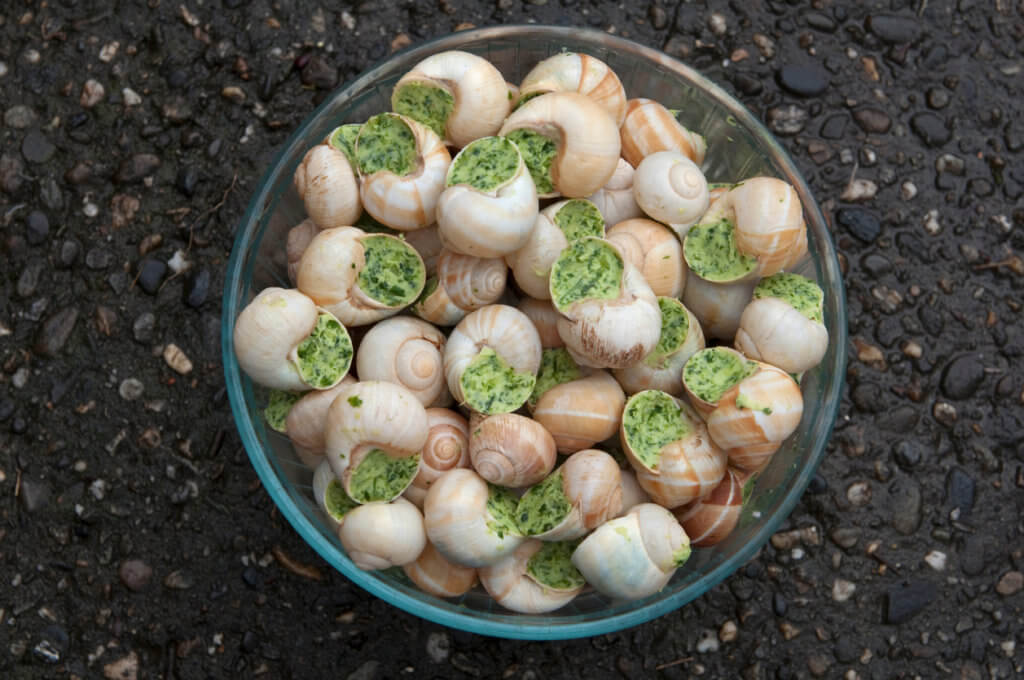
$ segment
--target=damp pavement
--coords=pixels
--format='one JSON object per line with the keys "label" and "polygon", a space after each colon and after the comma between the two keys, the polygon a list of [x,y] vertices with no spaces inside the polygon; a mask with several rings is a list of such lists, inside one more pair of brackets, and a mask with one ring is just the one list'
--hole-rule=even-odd
{"label": "damp pavement", "polygon": [[[14,678],[444,677],[561,678],[1013,678],[1024,674],[1024,326],[1024,88],[1024,4],[1018,0],[878,2],[644,2],[611,4],[570,0],[315,3],[295,0],[125,1],[6,2],[0,12],[0,236],[0,676]],[[261,488],[233,428],[219,361],[220,293],[234,229],[273,151],[329,91],[397,49],[466,27],[527,22],[580,25],[605,30],[665,50],[725,86],[771,127],[805,174],[830,221],[847,285],[850,337],[847,385],[828,455],[796,510],[756,558],[695,602],[650,623],[613,634],[555,644],[494,640],[453,631],[405,614],[349,585],[297,537]]]}

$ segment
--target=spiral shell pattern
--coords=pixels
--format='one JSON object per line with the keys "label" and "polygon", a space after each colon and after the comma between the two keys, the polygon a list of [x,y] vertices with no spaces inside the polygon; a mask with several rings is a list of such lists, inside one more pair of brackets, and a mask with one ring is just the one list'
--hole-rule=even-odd
{"label": "spiral shell pattern", "polygon": [[726,455],[709,436],[705,424],[698,419],[693,419],[693,431],[685,438],[672,442],[661,449],[658,462],[653,470],[647,469],[630,455],[640,486],[660,505],[672,509],[706,496],[720,483],[725,474],[728,460]]}
{"label": "spiral shell pattern", "polygon": [[654,100],[639,98],[627,101],[626,116],[620,128],[622,155],[632,166],[637,167],[646,156],[659,151],[671,150],[680,152],[698,165],[702,164],[706,150],[706,142],[702,136],[683,127],[666,107]]}
{"label": "spiral shell pattern", "polygon": [[527,574],[529,560],[545,545],[541,540],[528,539],[515,550],[512,555],[493,565],[479,569],[480,582],[495,601],[503,607],[519,613],[538,614],[554,611],[566,605],[582,590],[584,586],[569,590],[557,590],[540,584]]}
{"label": "spiral shell pattern", "polygon": [[418,558],[412,563],[403,566],[406,575],[423,591],[438,597],[455,597],[465,594],[478,582],[477,569],[456,564],[449,561],[428,541]]}
{"label": "spiral shell pattern", "polygon": [[730,466],[725,477],[706,498],[694,502],[675,511],[675,515],[689,536],[692,544],[697,547],[711,546],[723,540],[735,528],[742,510],[744,476]]}
{"label": "spiral shell pattern", "polygon": [[442,399],[446,387],[443,371],[443,356],[445,337],[440,331],[424,321],[404,316],[383,320],[372,327],[363,338],[356,355],[356,371],[363,380],[382,380],[403,386],[416,396],[424,406],[430,406]]}
{"label": "spiral shell pattern", "polygon": [[419,470],[410,487],[406,489],[405,496],[421,508],[427,492],[432,483],[450,469],[470,467],[471,461],[469,453],[469,428],[466,419],[457,412],[443,408],[428,408],[426,411],[429,429],[427,440],[422,449]]}
{"label": "spiral shell pattern", "polygon": [[470,455],[473,467],[481,477],[491,483],[506,487],[517,488],[533,485],[544,479],[553,470],[556,460],[556,446],[551,434],[539,423],[529,418],[512,413],[484,417],[473,425],[470,441]]}
{"label": "spiral shell pattern", "polygon": [[627,101],[623,85],[613,70],[601,60],[586,54],[563,52],[541,61],[525,76],[519,87],[519,98],[540,93],[563,91],[576,92],[590,98],[608,113],[617,127],[622,125],[625,115]]}

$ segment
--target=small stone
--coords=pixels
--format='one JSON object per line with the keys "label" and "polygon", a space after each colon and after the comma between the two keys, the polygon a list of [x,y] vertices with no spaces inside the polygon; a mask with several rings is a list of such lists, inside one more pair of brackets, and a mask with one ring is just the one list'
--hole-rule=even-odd
{"label": "small stone", "polygon": [[235,104],[241,104],[245,102],[246,98],[245,92],[239,86],[227,86],[221,89],[221,96]]}
{"label": "small stone", "polygon": [[844,602],[850,599],[856,591],[856,585],[852,582],[842,579],[836,579],[833,584],[832,593],[832,600],[839,602]]}
{"label": "small stone", "polygon": [[958,555],[961,569],[967,576],[976,576],[982,573],[986,565],[985,544],[984,537],[980,534],[970,534],[964,540]]}
{"label": "small stone", "polygon": [[881,233],[881,223],[872,213],[862,208],[853,208],[841,208],[836,213],[836,221],[844,227],[855,237],[865,243],[873,243]]}
{"label": "small stone", "polygon": [[923,581],[911,581],[900,585],[889,588],[886,595],[885,616],[886,622],[890,624],[899,624],[905,622],[921,611],[934,600],[938,592],[933,584]]}
{"label": "small stone", "polygon": [[140,242],[138,248],[140,255],[146,255],[160,247],[163,240],[162,234],[158,233],[153,233],[145,236]]}
{"label": "small stone", "polygon": [[142,99],[140,95],[132,89],[127,87],[122,89],[122,98],[125,106],[137,106],[142,104]]}
{"label": "small stone", "polygon": [[113,41],[103,45],[99,53],[98,57],[101,62],[108,63],[114,59],[118,52],[120,45],[119,41]]}
{"label": "small stone", "polygon": [[808,669],[814,677],[825,677],[831,665],[831,661],[830,657],[824,654],[813,654],[808,657],[807,663]]}
{"label": "small stone", "polygon": [[708,18],[707,22],[709,30],[715,35],[719,37],[724,36],[728,29],[727,20],[725,16],[718,12],[713,12]]}
{"label": "small stone", "polygon": [[806,124],[809,116],[806,110],[794,104],[778,106],[768,109],[767,116],[769,126],[774,132],[782,136],[794,135],[802,131]]}
{"label": "small stone", "polygon": [[56,147],[51,143],[47,137],[37,130],[31,130],[26,135],[22,142],[21,151],[26,160],[33,163],[43,163],[49,160],[56,153]]}
{"label": "small stone", "polygon": [[58,257],[58,265],[66,269],[72,267],[78,258],[81,248],[80,244],[74,240],[66,240],[61,245]]}
{"label": "small stone", "polygon": [[841,527],[832,531],[830,535],[831,540],[838,546],[844,549],[849,550],[857,544],[861,532],[859,528],[853,527]]}
{"label": "small stone", "polygon": [[766,35],[762,33],[755,33],[752,37],[753,41],[758,48],[762,56],[768,59],[770,59],[775,56],[776,49],[774,41]]}
{"label": "small stone", "polygon": [[0,188],[7,194],[12,195],[18,192],[23,182],[23,165],[20,159],[13,155],[4,154],[0,156]]}
{"label": "small stone", "polygon": [[900,196],[902,200],[907,201],[911,200],[918,194],[918,190],[915,184],[912,181],[908,180],[902,183],[900,187]]}
{"label": "small stone", "polygon": [[136,652],[132,651],[126,656],[105,665],[103,668],[104,677],[108,680],[136,680],[138,675],[139,665],[139,661]]}
{"label": "small stone", "polygon": [[945,108],[948,105],[950,98],[948,91],[943,88],[937,87],[933,87],[928,90],[926,97],[927,103],[930,108],[938,110]]}
{"label": "small stone", "polygon": [[859,657],[861,653],[861,648],[854,636],[850,635],[839,636],[834,646],[834,649],[837,660],[845,664],[855,662]]}
{"label": "small stone", "polygon": [[846,496],[851,504],[858,507],[868,504],[871,500],[872,494],[870,483],[865,481],[851,483],[847,489]]}
{"label": "small stone", "polygon": [[127,378],[121,382],[118,390],[120,397],[130,402],[142,396],[144,392],[144,386],[142,382],[135,378]]}
{"label": "small stone", "polygon": [[780,69],[777,74],[777,80],[783,88],[795,94],[806,97],[816,96],[824,92],[829,87],[829,77],[827,72],[819,65],[812,63],[808,64],[787,64]]}
{"label": "small stone", "polygon": [[183,294],[184,294],[185,302],[188,306],[197,309],[201,307],[206,300],[208,296],[210,284],[210,271],[205,268],[200,268],[192,271],[186,279]]}
{"label": "small stone", "polygon": [[171,97],[162,104],[161,111],[163,116],[167,122],[175,125],[179,125],[186,122],[192,118],[192,110],[188,99],[180,95],[176,95]]}
{"label": "small stone", "polygon": [[187,260],[186,256],[183,250],[177,249],[167,264],[175,275],[183,273],[191,267],[191,262]]}
{"label": "small stone", "polygon": [[166,576],[162,584],[169,589],[178,590],[186,590],[191,588],[195,585],[195,580],[191,573],[185,570],[175,570]]}
{"label": "small stone", "polygon": [[854,178],[846,186],[840,196],[840,200],[848,202],[854,202],[870,200],[877,194],[878,188],[877,184],[873,181],[861,178]]}
{"label": "small stone", "polygon": [[788,610],[788,604],[783,595],[777,591],[773,593],[772,602],[772,608],[775,615],[779,617],[784,617]]}
{"label": "small stone", "polygon": [[975,482],[962,468],[954,467],[949,472],[946,479],[946,505],[954,509],[959,509],[961,519],[967,516],[973,508],[975,497]]}
{"label": "small stone", "polygon": [[186,375],[192,371],[193,365],[185,353],[175,344],[169,343],[164,349],[162,357],[165,361],[173,370],[182,375]]}
{"label": "small stone", "polygon": [[104,335],[109,337],[113,334],[117,321],[117,316],[115,310],[103,305],[99,305],[96,310],[96,322],[97,330]]}
{"label": "small stone", "polygon": [[198,170],[195,166],[190,165],[181,167],[176,176],[175,185],[183,194],[190,197],[194,195],[199,179],[199,174]]}
{"label": "small stone", "polygon": [[40,328],[34,347],[34,351],[41,356],[54,357],[60,353],[71,334],[77,321],[79,311],[74,307],[66,307],[48,318]]}
{"label": "small stone", "polygon": [[59,663],[63,655],[67,651],[70,641],[67,632],[59,626],[55,625],[49,625],[42,632],[42,638],[33,649],[33,654],[38,658],[45,663]]}
{"label": "small stone", "polygon": [[892,446],[893,454],[897,464],[904,470],[909,470],[919,464],[923,457],[922,448],[920,444],[913,440],[901,440]]}
{"label": "small stone", "polygon": [[1024,573],[1017,571],[1009,571],[1002,576],[996,586],[996,591],[1001,595],[1005,597],[1011,596],[1019,592],[1024,586]]}
{"label": "small stone", "polygon": [[93,107],[97,104],[102,101],[105,96],[105,88],[101,83],[93,79],[89,79],[84,84],[81,93],[79,102],[82,107],[88,109]]}
{"label": "small stone", "polygon": [[877,134],[882,134],[887,132],[891,127],[892,121],[888,114],[882,110],[869,107],[856,110],[852,113],[855,121],[865,132]]}
{"label": "small stone", "polygon": [[19,104],[11,107],[6,110],[4,116],[4,124],[8,127],[16,129],[24,129],[30,127],[36,123],[37,117],[34,111],[29,107],[23,104]]}
{"label": "small stone", "polygon": [[50,487],[44,481],[35,479],[28,476],[23,476],[21,482],[19,494],[20,499],[26,511],[31,513],[41,509],[47,504],[52,494]]}
{"label": "small stone", "polygon": [[963,177],[965,170],[965,163],[963,159],[951,153],[946,153],[939,156],[935,162],[935,168],[938,173],[948,173]]}
{"label": "small stone", "polygon": [[934,571],[941,571],[945,570],[947,562],[947,555],[943,551],[933,550],[924,556],[924,560]]}
{"label": "small stone", "polygon": [[113,228],[118,229],[130,224],[134,218],[141,205],[140,200],[132,195],[120,193],[114,195],[111,200],[111,224]]}
{"label": "small stone", "polygon": [[701,634],[696,645],[696,651],[700,654],[714,653],[718,651],[720,644],[718,639],[713,631],[705,629]]}
{"label": "small stone", "polygon": [[926,145],[933,147],[937,147],[941,146],[950,140],[952,134],[941,117],[931,112],[922,112],[914,115],[911,119],[911,128]]}
{"label": "small stone", "polygon": [[44,213],[38,210],[34,210],[26,217],[26,239],[30,245],[40,245],[45,241],[48,235],[50,226],[48,219]]}
{"label": "small stone", "polygon": [[939,401],[935,403],[932,410],[933,416],[937,422],[951,428],[957,419],[958,415],[956,408],[951,404]]}
{"label": "small stone", "polygon": [[719,640],[722,642],[732,642],[736,640],[738,636],[738,628],[735,622],[731,620],[727,620],[720,628],[718,634]]}
{"label": "small stone", "polygon": [[303,67],[300,74],[301,82],[305,85],[315,87],[319,89],[328,90],[333,89],[337,83],[338,77],[338,70],[328,62],[326,58],[318,54],[313,54]]}
{"label": "small stone", "polygon": [[85,263],[88,268],[94,270],[103,270],[110,266],[113,260],[114,256],[112,252],[101,247],[97,246],[89,250],[86,255]]}
{"label": "small stone", "polygon": [[142,344],[146,344],[152,341],[152,336],[156,321],[154,313],[148,312],[144,312],[137,317],[133,324],[133,336],[136,341]]}
{"label": "small stone", "polygon": [[901,534],[910,536],[915,533],[920,525],[922,517],[922,497],[919,485],[911,479],[897,479],[888,486],[888,512],[891,517],[891,523],[894,529]]}
{"label": "small stone", "polygon": [[973,396],[984,380],[985,376],[985,368],[981,361],[973,354],[960,355],[947,366],[942,376],[941,387],[944,394],[947,398],[957,400],[966,400]]}
{"label": "small stone", "polygon": [[652,25],[657,31],[665,28],[668,22],[668,15],[664,8],[652,3],[648,9],[648,16]]}
{"label": "small stone", "polygon": [[151,174],[160,167],[161,161],[159,157],[153,154],[140,153],[134,155],[130,158],[124,160],[120,165],[115,175],[115,182],[123,184],[136,182]]}
{"label": "small stone", "polygon": [[137,592],[144,590],[148,585],[152,577],[153,571],[151,567],[144,561],[136,559],[123,561],[118,570],[119,577],[123,584],[131,590]]}
{"label": "small stone", "polygon": [[884,14],[876,14],[868,17],[866,21],[866,28],[883,41],[892,44],[903,44],[912,43],[918,36],[921,24],[915,18],[896,15]]}
{"label": "small stone", "polygon": [[167,265],[162,261],[153,257],[146,257],[141,261],[138,271],[138,280],[139,284],[144,291],[151,295],[155,295],[158,291],[160,286],[167,271]]}
{"label": "small stone", "polygon": [[381,665],[379,661],[374,660],[370,660],[365,662],[357,669],[347,676],[346,680],[374,680],[378,677],[379,671]]}
{"label": "small stone", "polygon": [[451,648],[451,637],[445,632],[433,632],[428,635],[426,646],[426,650],[430,658],[433,663],[442,663],[449,657]]}
{"label": "small stone", "polygon": [[848,121],[848,116],[844,113],[838,113],[828,117],[823,124],[818,134],[823,138],[835,140],[843,138]]}

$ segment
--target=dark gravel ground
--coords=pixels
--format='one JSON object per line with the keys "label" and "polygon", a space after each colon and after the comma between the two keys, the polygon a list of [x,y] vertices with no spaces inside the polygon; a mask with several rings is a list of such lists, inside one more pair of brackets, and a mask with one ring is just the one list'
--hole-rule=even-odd
{"label": "dark gravel ground", "polygon": [[[302,1],[8,0],[0,9],[0,215],[0,676],[7,678],[437,677],[1010,678],[1024,674],[1024,322],[1024,200],[1024,4],[1018,0],[878,2],[652,2],[609,4],[569,0],[455,0],[316,4]],[[523,22],[579,24],[615,32],[678,56],[724,85],[770,124],[799,163],[832,221],[846,272],[851,338],[848,387],[827,461],[785,527],[752,562],[696,602],[656,621],[621,633],[559,644],[522,643],[475,637],[418,620],[366,595],[324,564],[274,511],[234,432],[219,361],[219,295],[234,228],[271,152],[328,91],[397,48],[465,26]]]}

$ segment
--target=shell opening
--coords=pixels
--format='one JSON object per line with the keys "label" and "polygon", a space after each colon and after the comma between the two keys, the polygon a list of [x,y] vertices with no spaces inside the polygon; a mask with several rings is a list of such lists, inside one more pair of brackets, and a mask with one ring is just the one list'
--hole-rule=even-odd
{"label": "shell opening", "polygon": [[551,269],[550,289],[555,307],[562,311],[575,302],[584,299],[616,299],[620,293],[624,268],[622,258],[613,246],[599,239],[593,238],[585,238],[573,243],[561,253]]}
{"label": "shell opening", "polygon": [[790,305],[808,319],[819,323],[823,322],[822,310],[823,302],[823,291],[814,281],[798,274],[781,272],[762,279],[755,288],[753,295],[755,299],[770,297],[778,298]]}
{"label": "shell opening", "polygon": [[388,307],[400,307],[410,304],[421,292],[425,276],[425,269],[422,261],[413,248],[399,239],[383,235],[365,237],[361,240],[365,255],[365,264],[358,276],[358,287],[371,298]]}
{"label": "shell opening", "polygon": [[757,266],[757,259],[739,250],[736,240],[734,226],[728,219],[693,226],[687,234],[684,243],[684,254],[687,264],[696,275],[713,282],[728,282],[737,280],[753,272]]}
{"label": "shell opening", "polygon": [[268,425],[274,430],[281,433],[287,433],[286,420],[288,414],[295,403],[301,398],[302,394],[294,392],[282,390],[271,390],[269,394],[268,403],[263,412],[264,417]]}
{"label": "shell opening", "polygon": [[527,561],[526,574],[538,584],[556,590],[564,591],[575,590],[586,584],[581,572],[571,563],[571,556],[580,541],[558,541],[546,543]]}
{"label": "shell opening", "polygon": [[347,124],[337,127],[328,137],[327,142],[331,147],[343,152],[352,166],[355,167],[357,163],[355,151],[356,141],[362,128],[362,124]]}
{"label": "shell opening", "polygon": [[758,370],[757,363],[745,359],[737,353],[721,346],[699,350],[685,364],[683,372],[683,382],[690,391],[700,399],[709,403],[715,403],[731,388]]}
{"label": "shell opening", "polygon": [[677,351],[685,341],[689,332],[689,316],[680,301],[674,298],[662,296],[658,298],[658,303],[661,314],[661,334],[653,352],[643,360],[649,367],[658,368],[661,360]]}
{"label": "shell opening", "polygon": [[465,184],[484,192],[490,192],[510,181],[516,174],[520,165],[520,155],[515,145],[507,139],[498,137],[486,137],[473,142],[462,149],[453,161],[449,169],[446,186]]}
{"label": "shell opening", "polygon": [[362,174],[369,175],[379,171],[388,171],[403,177],[415,170],[418,164],[418,152],[414,134],[408,124],[396,115],[384,113],[371,117],[363,126],[358,136],[356,144],[356,156],[359,169]]}
{"label": "shell opening", "polygon": [[513,142],[519,150],[529,170],[536,187],[538,195],[549,194],[555,191],[551,173],[551,165],[558,151],[556,142],[550,138],[535,131],[525,128],[521,128],[512,131],[505,136]]}
{"label": "shell opening", "polygon": [[528,372],[518,372],[490,347],[485,347],[471,362],[461,376],[460,381],[465,403],[474,410],[485,415],[490,415],[515,411],[527,401],[535,386],[536,376]]}
{"label": "shell opening", "polygon": [[561,230],[569,243],[588,236],[603,237],[605,226],[604,218],[595,204],[586,199],[571,199],[558,210],[554,217],[554,222]]}
{"label": "shell opening", "polygon": [[333,479],[328,484],[325,491],[324,500],[324,509],[334,520],[340,521],[350,511],[359,505],[345,491],[342,485],[337,479]]}
{"label": "shell opening", "polygon": [[367,503],[377,501],[389,501],[400,495],[415,477],[418,471],[420,454],[401,458],[393,458],[380,449],[373,449],[354,467],[348,481],[349,495],[358,503]]}
{"label": "shell opening", "polygon": [[564,491],[561,471],[556,471],[539,483],[530,488],[520,499],[516,511],[516,519],[523,534],[529,536],[535,536],[552,530],[568,516],[572,507]]}
{"label": "shell opening", "polygon": [[488,488],[488,498],[486,504],[487,519],[486,528],[501,541],[507,536],[523,536],[516,521],[517,499],[509,490],[489,483]]}
{"label": "shell opening", "polygon": [[693,424],[684,410],[669,394],[655,390],[648,390],[633,396],[628,402],[623,414],[623,428],[625,435],[625,442],[635,457],[648,469],[654,469],[659,461],[661,449],[668,444],[683,438],[693,431]]}
{"label": "shell opening", "polygon": [[298,345],[297,350],[296,365],[300,376],[305,383],[316,389],[326,389],[337,383],[348,373],[353,356],[353,347],[346,329],[338,320],[328,313],[320,312],[314,327],[309,336]]}
{"label": "shell opening", "polygon": [[430,128],[443,140],[446,136],[446,124],[454,108],[455,101],[453,95],[443,88],[425,83],[412,81],[405,84],[396,89],[392,97],[392,109],[397,113],[417,121]]}

